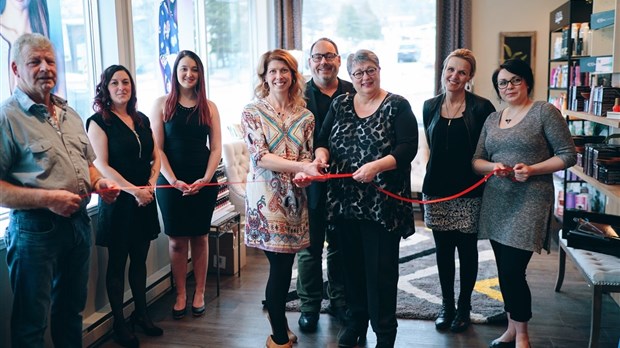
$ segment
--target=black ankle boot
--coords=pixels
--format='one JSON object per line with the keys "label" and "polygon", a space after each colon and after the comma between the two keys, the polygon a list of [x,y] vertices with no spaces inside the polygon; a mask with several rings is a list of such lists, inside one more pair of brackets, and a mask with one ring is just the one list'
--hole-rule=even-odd
{"label": "black ankle boot", "polygon": [[139,347],[139,342],[137,337],[132,333],[127,325],[124,320],[115,320],[113,325],[114,333],[114,339],[116,343],[123,347],[134,348]]}
{"label": "black ankle boot", "polygon": [[349,347],[355,347],[363,345],[366,343],[366,335],[368,327],[367,323],[364,325],[348,325],[342,328],[338,334],[338,347],[346,348]]}
{"label": "black ankle boot", "polygon": [[444,302],[442,306],[438,316],[435,322],[436,329],[442,330],[446,329],[450,327],[454,319],[456,310],[453,303],[449,304]]}
{"label": "black ankle boot", "polygon": [[462,307],[459,307],[456,312],[456,314],[451,324],[450,329],[453,332],[457,333],[465,331],[471,323],[470,314],[470,309],[462,309]]}
{"label": "black ankle boot", "polygon": [[377,334],[377,343],[376,348],[393,348],[395,343],[396,335],[396,330],[393,331],[393,332]]}
{"label": "black ankle boot", "polygon": [[155,325],[147,314],[140,315],[139,316],[135,310],[131,315],[130,320],[131,320],[132,328],[135,328],[136,325],[140,327],[146,335],[151,336],[160,336],[163,334],[163,330]]}

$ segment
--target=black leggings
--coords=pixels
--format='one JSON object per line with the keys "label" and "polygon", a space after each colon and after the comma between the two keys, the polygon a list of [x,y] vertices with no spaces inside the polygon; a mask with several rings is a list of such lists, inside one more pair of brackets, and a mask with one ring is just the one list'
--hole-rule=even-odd
{"label": "black leggings", "polygon": [[369,319],[378,340],[388,339],[393,341],[397,331],[397,323],[396,312],[399,270],[398,262],[400,235],[387,230],[379,222],[364,220],[340,220],[335,223],[336,233],[340,239],[343,264],[344,268],[345,290],[346,301],[350,315],[349,326],[358,332],[366,329]]}
{"label": "black leggings", "polygon": [[459,231],[439,231],[433,230],[433,235],[436,247],[436,258],[443,300],[448,305],[453,304],[455,293],[454,289],[455,275],[455,249],[458,249],[458,253],[460,266],[460,292],[458,300],[458,307],[467,310],[471,310],[471,295],[473,291],[477,277],[478,265],[477,234],[471,233],[463,233]]}
{"label": "black leggings", "polygon": [[146,313],[146,260],[151,241],[134,241],[129,243],[112,243],[108,248],[108,261],[106,279],[106,287],[109,301],[115,320],[124,320],[123,311],[124,280],[126,263],[129,255],[130,262],[128,278],[134,301],[136,312],[141,315]]}
{"label": "black leggings", "polygon": [[505,311],[510,313],[510,319],[520,322],[526,322],[530,320],[532,316],[531,307],[531,293],[526,278],[526,272],[527,266],[533,254],[533,252],[504,245],[491,240],[491,244],[495,255],[501,292],[505,305]]}
{"label": "black leggings", "polygon": [[286,299],[290,286],[292,275],[292,268],[296,254],[278,253],[268,251],[264,251],[270,263],[270,270],[265,292],[266,301],[265,303],[269,315],[274,340],[276,344],[284,344],[289,341],[287,331],[288,326],[285,313]]}

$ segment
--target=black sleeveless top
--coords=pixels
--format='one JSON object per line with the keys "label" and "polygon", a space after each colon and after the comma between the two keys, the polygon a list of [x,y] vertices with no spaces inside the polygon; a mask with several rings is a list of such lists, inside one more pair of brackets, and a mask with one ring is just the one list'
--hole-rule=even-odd
{"label": "black sleeveless top", "polygon": [[[87,120],[86,126],[88,130],[91,121],[96,123],[106,134],[108,141],[108,164],[133,185],[140,186],[147,185],[151,172],[151,165],[154,143],[149,120],[144,114],[138,112],[138,116],[142,121],[142,126],[135,124],[135,132],[113,113],[109,122],[104,121],[102,114],[96,113]],[[118,245],[135,239],[147,241],[157,238],[160,229],[155,200],[144,207],[139,207],[134,196],[122,190],[117,199],[114,203],[108,204],[99,199],[99,210],[96,240],[96,244],[101,246]]]}

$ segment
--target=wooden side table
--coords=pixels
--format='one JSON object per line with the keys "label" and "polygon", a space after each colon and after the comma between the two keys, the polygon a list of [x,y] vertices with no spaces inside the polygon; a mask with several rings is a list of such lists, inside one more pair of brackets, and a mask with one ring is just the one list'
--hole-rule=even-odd
{"label": "wooden side table", "polygon": [[241,277],[241,242],[240,233],[243,233],[240,229],[241,225],[240,213],[232,211],[212,222],[210,228],[209,237],[215,238],[216,246],[216,261],[215,265],[216,269],[216,279],[217,295],[219,298],[220,292],[220,255],[219,240],[221,236],[228,232],[232,232],[234,226],[237,226],[237,248],[238,264],[239,268],[238,272],[238,276]]}

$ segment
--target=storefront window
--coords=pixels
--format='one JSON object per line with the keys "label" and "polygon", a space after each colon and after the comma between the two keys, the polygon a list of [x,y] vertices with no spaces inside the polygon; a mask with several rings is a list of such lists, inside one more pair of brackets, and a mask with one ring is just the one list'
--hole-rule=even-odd
{"label": "storefront window", "polygon": [[[142,112],[149,113],[156,98],[170,92],[172,69],[177,53],[181,50],[189,50],[196,51],[195,44],[196,28],[194,20],[194,0],[132,0],[135,63],[136,69],[135,76],[138,101],[138,107]],[[179,18],[184,18],[180,22]]]}
{"label": "storefront window", "polygon": [[207,62],[209,98],[217,105],[220,114],[222,125],[222,133],[225,140],[231,136],[228,127],[240,122],[242,108],[252,99],[256,57],[252,55],[251,29],[250,1],[246,0],[221,1],[217,0],[206,0],[206,37],[208,57]]}
{"label": "storefront window", "polygon": [[377,54],[381,65],[381,87],[386,90],[404,96],[410,103],[419,123],[422,123],[422,106],[424,101],[434,96],[435,44],[436,0],[378,2],[374,1],[342,1],[335,3],[329,0],[315,0],[303,2],[302,35],[304,56],[303,65],[308,70],[307,60],[311,44],[321,37],[327,37],[335,41],[338,46],[342,61],[339,78],[351,81],[346,69],[346,60],[349,54],[359,49],[369,49]]}

